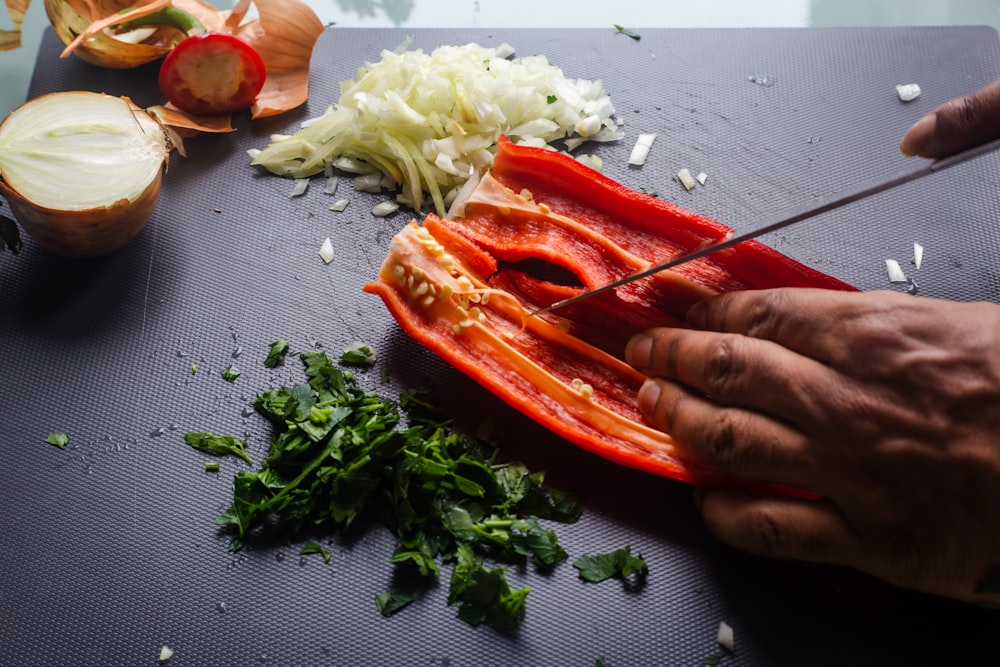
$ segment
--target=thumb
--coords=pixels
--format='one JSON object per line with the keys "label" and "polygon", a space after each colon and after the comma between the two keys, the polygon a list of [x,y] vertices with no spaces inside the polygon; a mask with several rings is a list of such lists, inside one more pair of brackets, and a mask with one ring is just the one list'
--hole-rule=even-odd
{"label": "thumb", "polygon": [[837,508],[827,501],[755,496],[728,490],[700,490],[696,491],[696,501],[708,530],[722,541],[734,547],[762,557],[805,561],[835,565],[859,567],[861,549],[849,525]]}
{"label": "thumb", "polygon": [[940,158],[983,143],[1000,136],[1000,81],[991,84],[969,95],[949,101],[919,119],[903,136],[899,148],[905,156],[918,156],[928,158]]}

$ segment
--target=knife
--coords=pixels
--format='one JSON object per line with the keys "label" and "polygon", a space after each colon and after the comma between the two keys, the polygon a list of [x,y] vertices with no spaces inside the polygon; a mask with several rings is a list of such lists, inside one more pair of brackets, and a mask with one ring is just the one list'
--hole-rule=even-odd
{"label": "knife", "polygon": [[739,244],[767,233],[775,231],[849,204],[938,172],[1000,148],[1000,138],[992,141],[931,162],[916,170],[908,170],[890,179],[871,185],[862,185],[843,193],[836,193],[795,213],[778,217],[739,234],[730,234],[700,246],[693,250],[681,253],[661,263],[628,275],[605,285],[591,289],[569,298],[558,301],[529,313],[529,317],[553,311],[609,291],[621,286]]}

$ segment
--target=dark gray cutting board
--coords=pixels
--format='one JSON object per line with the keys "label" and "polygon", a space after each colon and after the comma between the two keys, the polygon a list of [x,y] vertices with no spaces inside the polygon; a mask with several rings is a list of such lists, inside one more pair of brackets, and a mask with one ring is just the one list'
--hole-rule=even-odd
{"label": "dark gray cutting board", "polygon": [[[758,560],[721,546],[703,530],[684,485],[612,466],[546,434],[408,340],[361,286],[375,275],[388,240],[410,215],[375,220],[367,212],[374,198],[353,194],[347,213],[331,214],[318,187],[293,201],[290,183],[251,171],[245,151],[321,112],[359,65],[412,35],[414,47],[508,41],[523,55],[545,53],[570,76],[602,79],[625,123],[626,141],[596,148],[610,176],[736,226],[897,170],[905,164],[895,147],[905,127],[938,104],[1000,77],[1000,46],[993,30],[980,28],[741,30],[641,30],[642,41],[604,30],[328,30],[314,59],[311,102],[300,110],[252,126],[241,116],[234,134],[191,140],[188,159],[173,159],[159,208],[143,233],[114,255],[91,261],[67,260],[42,251],[29,238],[20,256],[0,255],[0,451],[0,665],[154,665],[163,644],[177,650],[170,665],[593,665],[600,655],[611,665],[695,665],[717,652],[716,629],[721,619],[735,627],[737,649],[722,665],[977,664],[994,656],[1000,615],[896,589],[848,570]],[[471,428],[487,417],[507,426],[510,455],[548,473],[552,486],[587,493],[587,510],[577,526],[555,526],[571,557],[632,545],[651,565],[647,587],[635,593],[614,582],[585,586],[566,563],[549,575],[513,570],[514,585],[531,585],[526,621],[513,637],[466,626],[445,603],[444,583],[391,620],[379,616],[372,598],[389,583],[392,539],[376,529],[353,541],[333,541],[333,562],[298,557],[299,544],[229,553],[212,520],[229,503],[232,460],[216,476],[203,472],[204,457],[181,442],[188,429],[248,435],[255,460],[266,452],[268,429],[259,417],[241,414],[256,392],[302,378],[295,365],[269,372],[260,363],[271,340],[287,337],[299,351],[321,346],[335,354],[356,339],[375,345],[391,382],[383,384],[378,370],[361,377],[366,386],[386,393],[417,386],[436,387],[443,406]],[[965,300],[998,299],[998,158],[991,156],[769,237],[767,243],[866,290],[887,287],[883,259],[895,256],[907,268],[914,240],[927,246],[925,266],[915,275],[923,294]],[[154,65],[130,72],[102,71],[73,58],[61,61],[51,33],[44,41],[30,94],[81,88],[131,95],[139,104],[158,104]],[[659,135],[643,169],[625,167],[630,146],[640,131]],[[681,166],[709,173],[708,184],[688,193],[671,179]],[[920,83],[924,95],[907,105],[897,100],[896,83]],[[338,255],[329,267],[318,260],[317,249],[329,235]],[[72,434],[64,452],[42,441],[57,429]],[[232,386],[218,375],[231,362],[244,373]]]}

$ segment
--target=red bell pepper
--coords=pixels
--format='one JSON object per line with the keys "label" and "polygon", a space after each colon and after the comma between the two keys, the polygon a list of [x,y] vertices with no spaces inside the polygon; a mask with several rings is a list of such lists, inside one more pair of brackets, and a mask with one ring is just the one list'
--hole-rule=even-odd
{"label": "red bell pepper", "polygon": [[852,286],[805,266],[757,242],[750,241],[594,297],[585,302],[536,317],[526,316],[532,310],[637,271],[673,254],[731,233],[727,226],[659,199],[634,192],[563,154],[515,145],[503,137],[498,145],[494,166],[465,204],[463,217],[452,220],[429,215],[421,226],[411,223],[393,239],[378,278],[364,289],[379,296],[406,333],[515,408],[581,448],[623,465],[691,483],[762,488],[727,478],[684,452],[683,444],[646,424],[636,405],[636,393],[645,378],[623,361],[624,344],[633,333],[654,326],[687,326],[682,319],[689,306],[708,295],[730,290],[799,286],[852,290]]}

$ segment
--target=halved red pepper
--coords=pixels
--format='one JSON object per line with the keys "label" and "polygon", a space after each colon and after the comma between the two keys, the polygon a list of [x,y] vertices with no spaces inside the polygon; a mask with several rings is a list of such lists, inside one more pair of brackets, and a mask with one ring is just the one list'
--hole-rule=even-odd
{"label": "halved red pepper", "polygon": [[853,290],[852,286],[808,267],[753,240],[551,313],[528,318],[532,310],[639,270],[676,253],[729,234],[731,228],[670,203],[630,190],[564,154],[516,145],[502,137],[493,167],[465,204],[463,217],[446,220],[430,214],[421,225],[411,223],[393,239],[378,278],[364,289],[379,296],[406,333],[515,408],[580,447],[622,465],[697,484],[762,488],[728,478],[690,456],[671,436],[649,426],[638,411],[635,394],[645,378],[623,361],[624,344],[633,333],[654,326],[688,326],[682,321],[688,306],[709,295],[731,290],[792,286]]}

